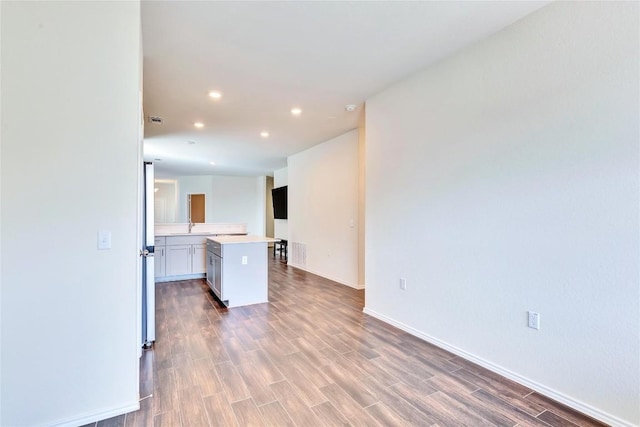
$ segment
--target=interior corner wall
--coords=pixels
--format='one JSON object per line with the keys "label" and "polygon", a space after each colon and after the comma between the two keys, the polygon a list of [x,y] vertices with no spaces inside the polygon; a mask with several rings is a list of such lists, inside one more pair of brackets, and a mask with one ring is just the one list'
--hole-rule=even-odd
{"label": "interior corner wall", "polygon": [[266,198],[267,176],[260,176],[255,178],[254,177],[256,198],[256,205],[254,210],[255,224],[252,234],[261,236],[265,236],[266,230]]}
{"label": "interior corner wall", "polygon": [[[289,235],[288,230],[288,220],[278,219],[274,219],[274,237],[279,239],[283,239],[287,240]],[[288,168],[284,168],[274,171],[274,188],[277,188],[288,185]]]}
{"label": "interior corner wall", "polygon": [[[0,314],[0,424],[2,421],[2,401],[3,403],[2,394],[2,341],[1,337],[2,323],[2,317]],[[1,270],[2,249],[2,213],[1,204],[2,196],[2,178],[1,167],[0,170],[0,268]],[[1,48],[0,51],[0,95],[2,92],[2,66],[1,68],[2,59]],[[0,271],[0,309],[2,306],[2,275]],[[2,161],[2,136],[0,131],[0,166]],[[2,33],[2,7],[0,4],[0,36]],[[0,100],[0,130],[2,127],[2,103]]]}
{"label": "interior corner wall", "polygon": [[[639,211],[639,4],[635,2],[554,2],[509,27],[367,100],[366,125],[366,311],[493,368],[613,425],[640,425]],[[527,310],[541,313],[541,330],[527,328]],[[407,291],[399,290],[399,278],[407,279]]]}
{"label": "interior corner wall", "polygon": [[[141,167],[139,131],[140,117],[140,3],[132,2],[0,2],[1,18],[1,168],[1,271],[2,291],[1,322],[2,426],[78,425],[138,409],[139,394],[138,279],[138,174]],[[112,248],[108,250],[97,250],[98,230],[111,231]]]}
{"label": "interior corner wall", "polygon": [[[288,262],[292,265],[352,287],[359,288],[358,273],[358,130],[353,130],[288,158],[289,257]],[[295,244],[304,244],[306,256],[297,256]]]}
{"label": "interior corner wall", "polygon": [[366,106],[363,106],[361,111],[360,124],[358,131],[358,288],[366,288],[365,279],[365,232],[366,206],[365,202],[366,186]]}
{"label": "interior corner wall", "polygon": [[[274,187],[274,181],[273,177],[268,176],[266,177],[265,200],[265,236],[270,237],[274,237],[274,218],[273,205],[272,190]],[[269,246],[272,246],[272,243],[269,243]]]}

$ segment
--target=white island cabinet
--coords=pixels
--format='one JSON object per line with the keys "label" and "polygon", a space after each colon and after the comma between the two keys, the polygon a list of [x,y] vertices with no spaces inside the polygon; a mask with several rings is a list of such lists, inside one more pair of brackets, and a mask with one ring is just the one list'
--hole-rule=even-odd
{"label": "white island cabinet", "polygon": [[268,302],[268,243],[276,240],[271,238],[256,236],[217,236],[207,238],[207,282],[216,296],[228,307],[234,307]]}

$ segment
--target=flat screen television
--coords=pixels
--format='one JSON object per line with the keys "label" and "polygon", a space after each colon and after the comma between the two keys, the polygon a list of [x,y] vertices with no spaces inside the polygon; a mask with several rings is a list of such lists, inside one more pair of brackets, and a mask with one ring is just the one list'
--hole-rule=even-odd
{"label": "flat screen television", "polygon": [[287,201],[287,185],[282,187],[272,189],[272,195],[274,214],[274,219],[287,219],[287,212],[288,208]]}

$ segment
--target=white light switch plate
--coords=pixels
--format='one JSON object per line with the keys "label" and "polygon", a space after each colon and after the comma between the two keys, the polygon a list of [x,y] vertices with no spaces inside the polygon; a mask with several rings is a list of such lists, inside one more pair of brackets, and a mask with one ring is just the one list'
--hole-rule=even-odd
{"label": "white light switch plate", "polygon": [[242,265],[247,265],[248,263],[248,257],[246,256],[242,256]]}
{"label": "white light switch plate", "polygon": [[98,234],[98,249],[103,250],[107,249],[111,249],[111,235],[110,231],[99,231]]}

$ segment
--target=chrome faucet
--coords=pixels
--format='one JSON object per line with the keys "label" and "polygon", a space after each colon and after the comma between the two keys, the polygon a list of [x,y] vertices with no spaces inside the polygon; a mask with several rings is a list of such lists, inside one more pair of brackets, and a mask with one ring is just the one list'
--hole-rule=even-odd
{"label": "chrome faucet", "polygon": [[194,223],[190,222],[189,221],[188,229],[188,233],[191,233],[192,232],[192,228],[196,225]]}

